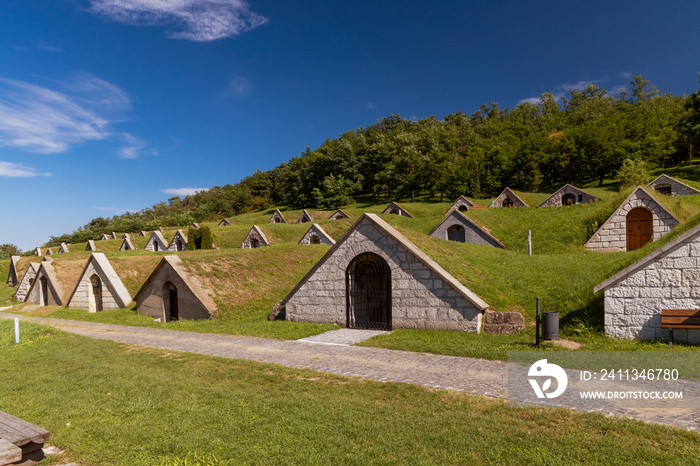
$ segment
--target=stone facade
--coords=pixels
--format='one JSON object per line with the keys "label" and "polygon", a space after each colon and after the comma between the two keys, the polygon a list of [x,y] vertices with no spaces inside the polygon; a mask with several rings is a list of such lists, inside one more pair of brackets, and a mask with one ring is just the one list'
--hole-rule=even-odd
{"label": "stone facade", "polygon": [[242,249],[250,248],[250,249],[270,245],[266,237],[260,228],[255,224],[244,239],[241,246]]}
{"label": "stone facade", "polygon": [[148,233],[145,231],[141,231],[139,234],[140,237],[144,237],[148,236]]}
{"label": "stone facade", "polygon": [[287,320],[303,322],[332,323],[347,326],[346,273],[351,262],[362,253],[373,253],[384,259],[390,270],[390,294],[391,308],[390,327],[394,329],[434,329],[479,332],[482,313],[489,306],[460,283],[407,239],[387,223],[374,214],[364,214],[351,228],[345,236],[325,255],[281,303]]}
{"label": "stone facade", "polygon": [[[700,309],[700,226],[696,226],[607,280],[596,287],[593,292],[604,290],[605,322],[605,334],[610,337],[624,339],[662,340],[669,341],[669,330],[660,328],[662,309]],[[674,340],[700,344],[700,330],[686,329],[674,329]]]}
{"label": "stone facade", "polygon": [[186,234],[181,230],[177,230],[171,241],[169,245],[169,250],[174,252],[183,251],[187,251],[188,241]]}
{"label": "stone facade", "polygon": [[335,220],[345,218],[350,218],[349,214],[340,209],[337,209],[329,218],[329,219],[333,219]]}
{"label": "stone facade", "polygon": [[69,251],[68,245],[66,243],[62,242],[59,248],[58,253],[68,253]]}
{"label": "stone facade", "polygon": [[[86,263],[74,290],[68,300],[67,308],[86,310],[93,313],[99,310],[107,310],[125,308],[131,301],[131,297],[118,276],[103,253],[93,253]],[[97,302],[93,286],[93,281],[95,276],[99,279],[101,304]]]}
{"label": "stone facade", "polygon": [[297,220],[296,224],[303,223],[311,222],[314,220],[313,219],[307,211],[305,208],[300,215],[299,219]]}
{"label": "stone facade", "polygon": [[225,218],[218,223],[218,226],[232,226],[231,222],[227,219]]}
{"label": "stone facade", "polygon": [[286,224],[287,223],[283,215],[279,209],[275,209],[275,210],[268,223],[282,223]]}
{"label": "stone facade", "polygon": [[23,303],[27,294],[33,283],[40,265],[39,263],[33,263],[32,261],[29,265],[14,295],[15,299]]}
{"label": "stone facade", "polygon": [[190,228],[192,229],[196,229],[200,228],[200,225],[198,223],[194,222],[190,225],[189,229]]}
{"label": "stone facade", "polygon": [[88,251],[92,251],[92,252],[96,251],[96,247],[95,242],[94,240],[88,240],[87,242],[86,249],[84,250]]}
{"label": "stone facade", "polygon": [[100,239],[102,241],[111,239],[107,234],[103,234]]}
{"label": "stone facade", "polygon": [[334,245],[335,241],[325,232],[322,227],[314,223],[307,231],[301,239],[298,244],[310,245],[313,244],[319,244]]}
{"label": "stone facade", "polygon": [[518,312],[494,311],[486,311],[484,314],[484,324],[483,329],[484,333],[497,334],[513,334],[525,329],[524,316]]}
{"label": "stone facade", "polygon": [[42,249],[38,247],[37,247],[35,251],[35,256],[42,256]]}
{"label": "stone facade", "polygon": [[[32,285],[28,290],[24,303],[36,304],[41,306],[52,305],[63,305],[63,294],[62,287],[56,276],[55,270],[49,262],[44,261],[40,264]],[[44,287],[43,283],[47,284]]]}
{"label": "stone facade", "polygon": [[700,194],[700,191],[667,175],[663,174],[648,184],[649,187],[655,190],[671,196],[684,196]]}
{"label": "stone facade", "polygon": [[[445,240],[457,241],[467,243],[484,244],[500,248],[505,248],[503,244],[480,225],[457,210],[452,210],[452,213],[433,229],[429,236]],[[461,227],[461,231],[454,230]]]}
{"label": "stone facade", "polygon": [[119,249],[121,251],[133,250],[137,249],[131,238],[124,238],[122,243]]}
{"label": "stone facade", "polygon": [[512,207],[528,207],[528,205],[507,186],[502,193],[492,202],[489,208]]}
{"label": "stone facade", "polygon": [[455,210],[462,212],[465,212],[475,205],[468,199],[465,196],[461,195],[459,197],[452,205],[448,210],[443,213],[443,215],[447,215],[450,211]]}
{"label": "stone facade", "polygon": [[50,248],[48,248],[45,254],[48,255],[52,255],[53,253],[52,249]]}
{"label": "stone facade", "polygon": [[143,249],[154,252],[157,251],[169,251],[168,243],[163,234],[161,230],[155,230],[151,235],[147,243]]}
{"label": "stone facade", "polygon": [[600,200],[601,199],[569,184],[566,184],[538,205],[537,207],[554,207],[578,204],[589,204]]}
{"label": "stone facade", "polygon": [[179,257],[174,255],[164,257],[143,285],[134,298],[139,313],[164,321],[171,321],[171,308],[169,301],[172,295],[168,290],[175,290],[176,304],[179,319],[207,319],[216,314],[217,310],[216,304],[193,275],[188,271]]}
{"label": "stone facade", "polygon": [[17,271],[17,265],[20,259],[20,256],[11,256],[10,261],[10,265],[8,273],[8,277],[6,283],[11,288],[17,286],[19,282]]}
{"label": "stone facade", "polygon": [[648,192],[639,185],[635,190],[591,237],[584,245],[586,249],[598,252],[621,252],[627,250],[627,227],[626,222],[627,216],[632,209],[642,206],[652,212],[652,241],[656,240],[673,229],[680,221]]}
{"label": "stone facade", "polygon": [[414,218],[414,216],[412,215],[396,202],[391,202],[382,212],[382,214],[393,214],[403,216],[409,218]]}

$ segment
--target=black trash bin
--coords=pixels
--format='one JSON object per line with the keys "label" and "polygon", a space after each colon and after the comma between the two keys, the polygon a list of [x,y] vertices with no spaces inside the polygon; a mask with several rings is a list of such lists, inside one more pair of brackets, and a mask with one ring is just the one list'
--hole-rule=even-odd
{"label": "black trash bin", "polygon": [[543,312],[541,320],[542,322],[542,340],[550,340],[559,339],[559,312]]}

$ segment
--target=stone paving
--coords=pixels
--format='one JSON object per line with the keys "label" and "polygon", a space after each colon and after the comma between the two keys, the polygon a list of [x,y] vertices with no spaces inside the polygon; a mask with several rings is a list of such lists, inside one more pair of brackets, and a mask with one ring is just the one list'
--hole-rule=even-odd
{"label": "stone paving", "polygon": [[315,344],[319,344],[345,346],[349,346],[369,339],[375,336],[391,333],[387,331],[352,329],[342,328],[337,330],[333,330],[317,335],[297,340],[295,341]]}
{"label": "stone paving", "polygon": [[[219,334],[211,334],[160,329],[133,327],[58,319],[35,318],[0,312],[0,318],[9,319],[16,317],[26,321],[51,325],[59,329],[84,336],[143,346],[230,358],[243,359],[328,372],[341,375],[361,377],[381,381],[405,383],[438,389],[444,389],[505,399],[508,394],[508,362],[478,359],[333,344],[311,344],[307,341],[288,341]],[[611,416],[627,417],[647,422],[670,425],[700,432],[700,418],[698,410],[674,410],[621,408],[601,400],[584,400],[573,397],[542,401],[535,399],[529,386],[523,386],[519,400],[536,403],[541,406],[556,406],[583,411],[596,412]],[[700,382],[680,381],[691,392],[700,393]],[[572,378],[575,371],[570,371]]]}

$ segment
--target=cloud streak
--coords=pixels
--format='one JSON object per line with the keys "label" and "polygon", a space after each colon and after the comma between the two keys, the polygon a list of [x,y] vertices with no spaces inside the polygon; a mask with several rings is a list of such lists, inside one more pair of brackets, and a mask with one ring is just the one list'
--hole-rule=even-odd
{"label": "cloud streak", "polygon": [[198,192],[207,190],[209,188],[169,188],[161,190],[163,193],[175,195],[182,196],[192,195]]}
{"label": "cloud streak", "polygon": [[[591,84],[598,85],[603,82],[601,80],[581,80],[581,81],[570,83],[565,83],[558,86],[552,91],[547,92],[551,94],[558,100],[563,98],[573,90],[577,90],[581,91]],[[519,100],[517,104],[528,103],[536,105],[540,104],[541,96],[531,97]]]}
{"label": "cloud streak", "polygon": [[51,176],[51,173],[38,173],[35,169],[19,164],[8,162],[4,162],[0,161],[0,177],[18,177],[23,178],[41,176]]}
{"label": "cloud streak", "polygon": [[92,12],[106,17],[113,21],[135,26],[159,26],[171,28],[167,37],[202,42],[215,40],[239,35],[265,24],[269,20],[251,11],[245,1],[241,0],[90,0]]}

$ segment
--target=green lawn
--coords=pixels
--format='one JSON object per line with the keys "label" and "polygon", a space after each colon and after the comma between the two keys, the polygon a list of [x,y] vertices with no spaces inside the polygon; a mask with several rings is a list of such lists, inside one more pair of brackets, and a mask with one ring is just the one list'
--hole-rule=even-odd
{"label": "green lawn", "polygon": [[[22,344],[12,344],[12,322],[0,321],[0,349],[4,358],[0,370],[0,409],[46,428],[52,433],[50,442],[66,451],[60,462],[77,461],[81,465],[268,464],[618,464],[697,464],[700,453],[700,435],[688,431],[560,409],[512,408],[500,400],[392,383],[377,382],[267,364],[130,346],[68,334],[42,326],[22,323]],[[41,464],[57,464],[56,459]]]}

